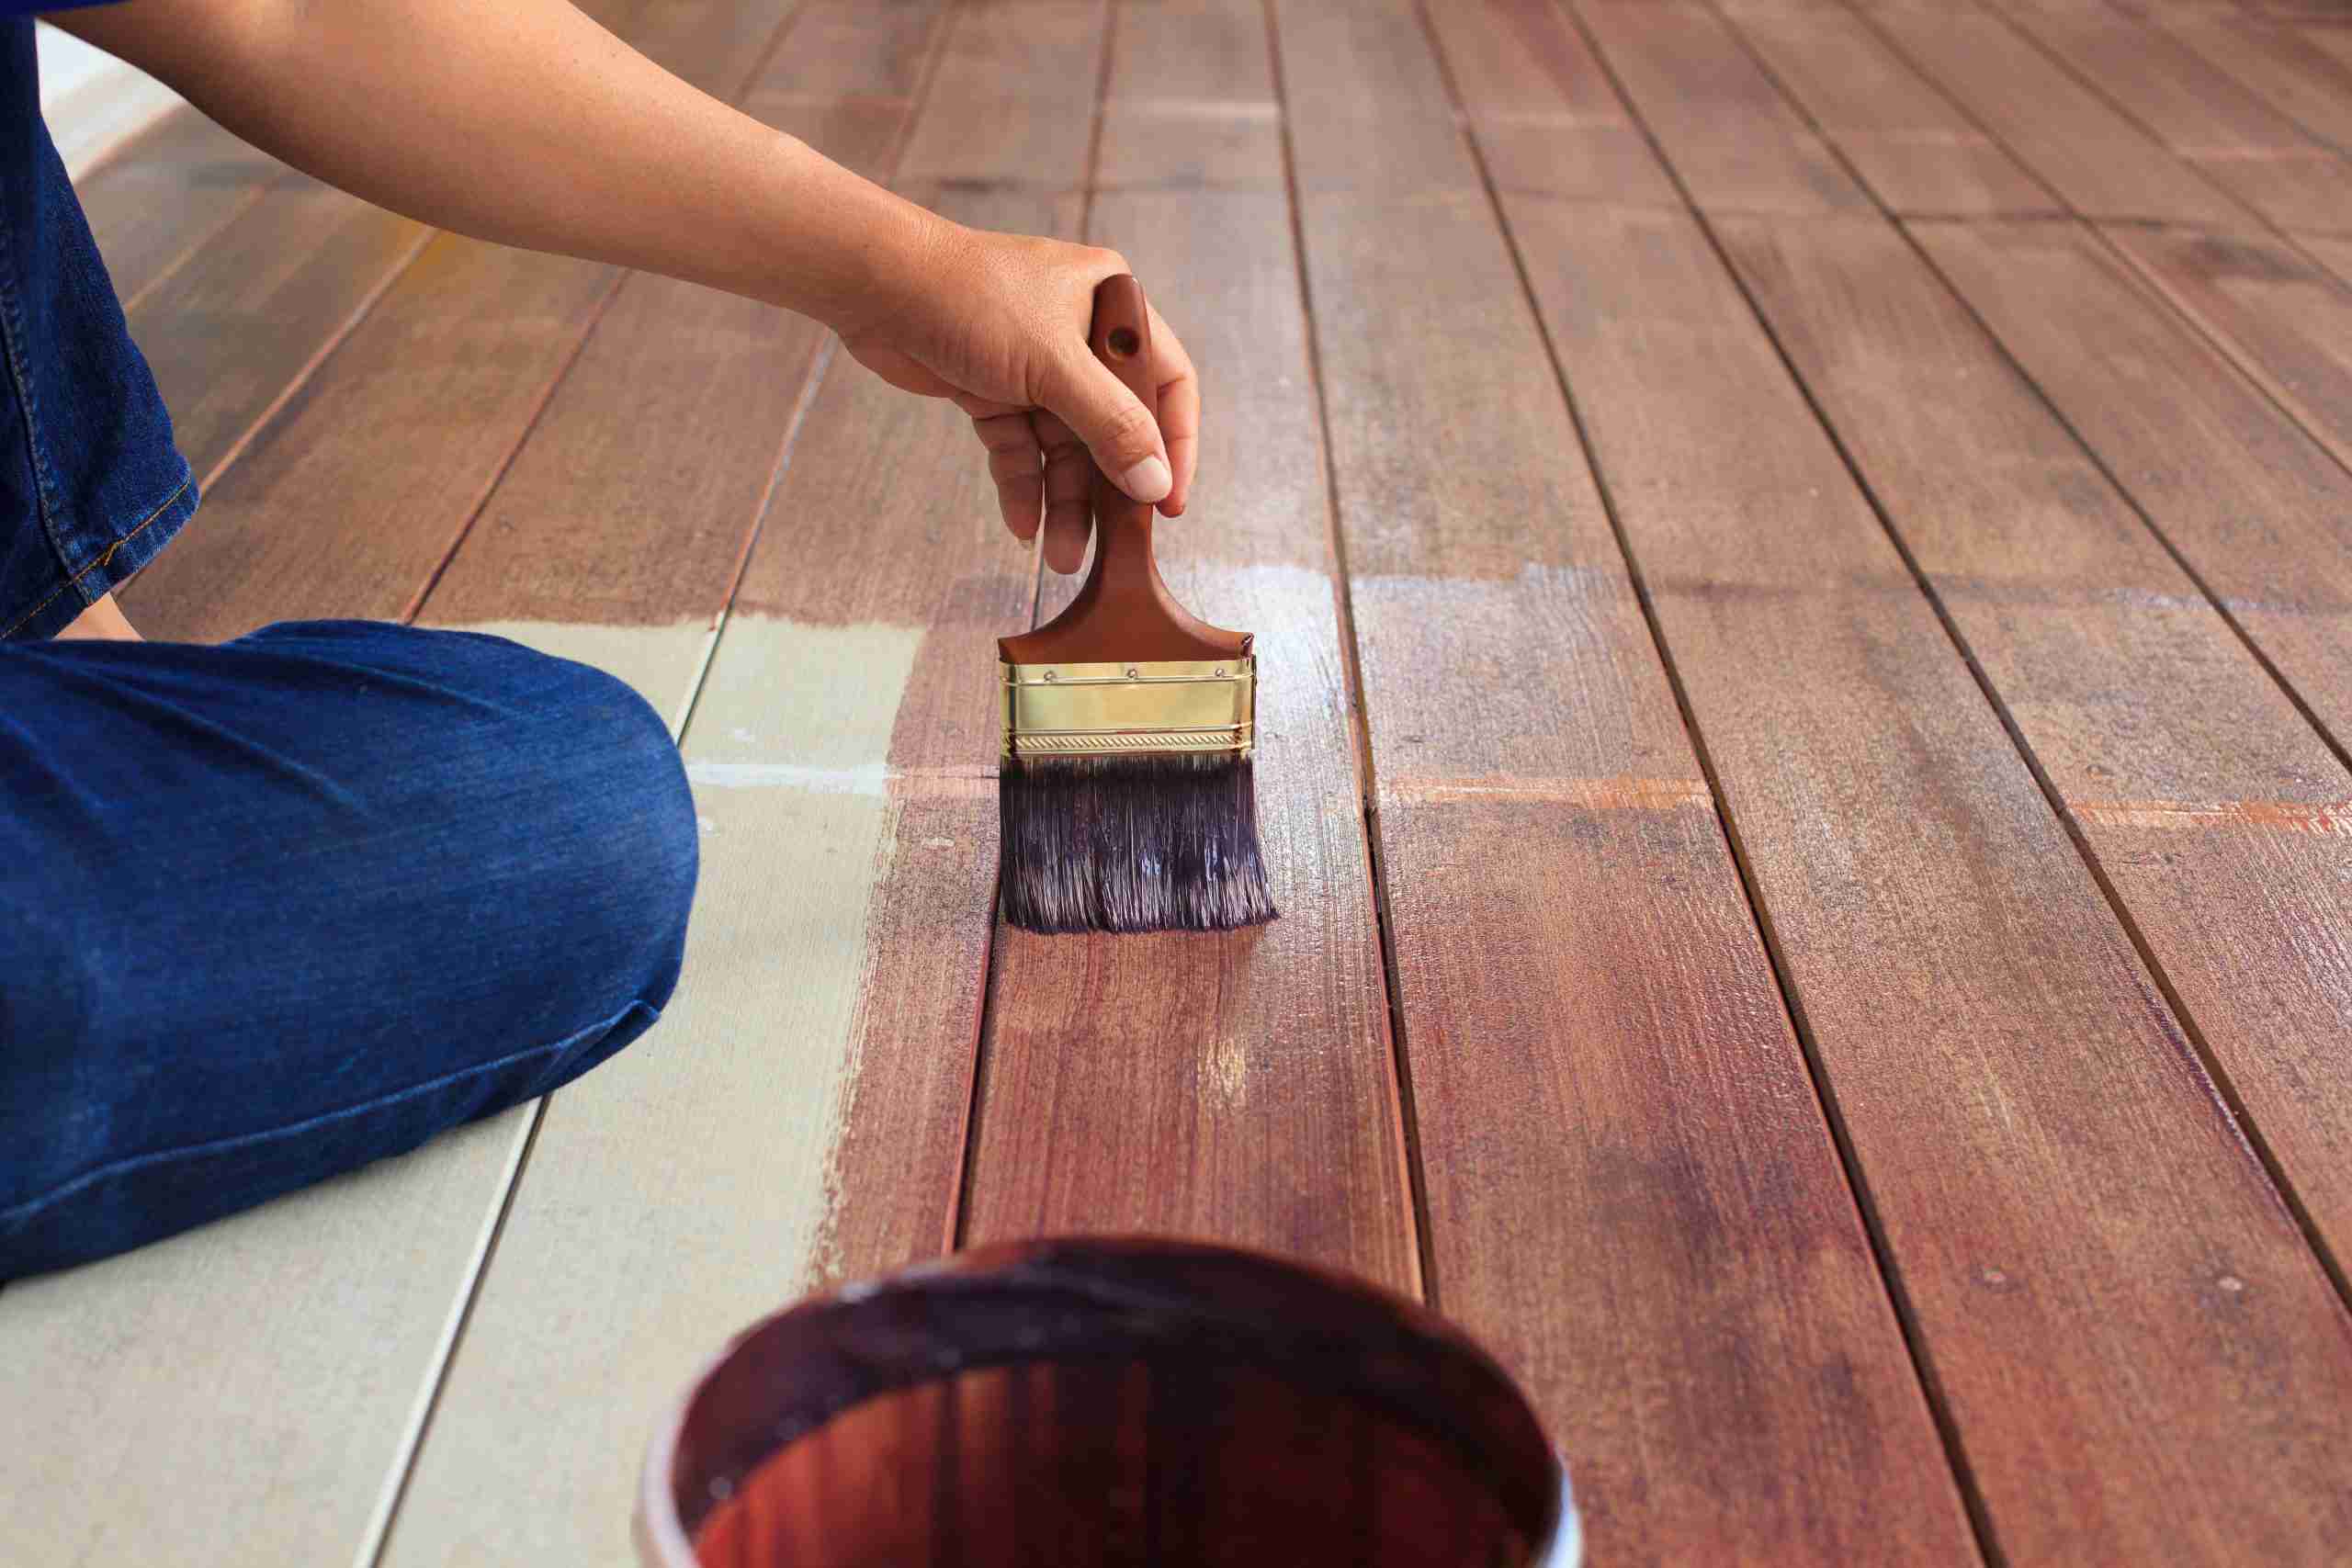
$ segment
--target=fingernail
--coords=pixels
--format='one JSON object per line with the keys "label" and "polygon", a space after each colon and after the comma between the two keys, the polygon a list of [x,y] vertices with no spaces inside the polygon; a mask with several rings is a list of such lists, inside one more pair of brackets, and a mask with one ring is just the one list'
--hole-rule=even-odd
{"label": "fingernail", "polygon": [[1173,485],[1169,465],[1155,455],[1143,460],[1127,469],[1121,480],[1121,488],[1134,500],[1146,502],[1156,502],[1165,498]]}

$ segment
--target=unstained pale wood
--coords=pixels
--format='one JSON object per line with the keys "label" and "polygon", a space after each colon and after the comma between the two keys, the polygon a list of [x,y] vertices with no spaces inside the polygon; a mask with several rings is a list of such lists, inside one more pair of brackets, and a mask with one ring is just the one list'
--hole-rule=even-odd
{"label": "unstained pale wood", "polygon": [[[1503,1357],[1550,1420],[1577,1478],[1593,1561],[1959,1562],[1974,1557],[1966,1522],[1692,751],[1489,204],[1481,193],[1314,194],[1317,174],[1355,157],[1353,130],[1295,118],[1306,252],[1370,736],[1385,895],[1425,1188],[1432,1299]],[[1339,97],[1353,62],[1321,51],[1283,9],[1284,77]],[[1451,48],[1474,26],[1526,20],[1495,12],[1439,28]],[[1398,104],[1404,124],[1435,121],[1442,97]],[[1804,1486],[1790,1486],[1789,1455],[1806,1455]]]}
{"label": "unstained pale wood", "polygon": [[[1211,376],[1203,395],[1222,415],[1208,430],[1198,487],[1185,516],[1159,525],[1160,565],[1179,602],[1216,625],[1256,633],[1261,678],[1255,767],[1260,833],[1280,921],[1218,935],[1042,937],[1008,929],[999,934],[966,1229],[974,1242],[1080,1229],[1137,1230],[1203,1236],[1274,1248],[1408,1290],[1418,1286],[1413,1220],[1395,1081],[1314,405],[1284,196],[1272,190],[1098,196],[1091,235],[1125,254]],[[1077,580],[1048,579],[1040,618],[1069,602]],[[1105,133],[1173,143],[1164,131],[1121,119]],[[1151,145],[1115,152],[1129,170],[1152,158]],[[1145,41],[1125,29],[1125,6],[1114,35],[1123,50]]]}
{"label": "unstained pale wood", "polygon": [[2352,475],[2098,242],[2073,226],[1916,225],[1925,248],[2122,487],[2342,746],[2352,743],[2352,554],[2345,550],[2344,519],[2352,513]]}
{"label": "unstained pale wood", "polygon": [[1584,393],[1592,436],[1701,735],[1926,1359],[2003,1555],[2023,1561],[2319,1562],[2349,1525],[2338,1476],[2352,1450],[2352,1322],[2202,1072],[2111,909],[1702,233],[1690,219],[1651,212],[1581,218],[1513,203],[1510,213],[1569,380]]}
{"label": "unstained pale wood", "polygon": [[2060,210],[2056,197],[1904,61],[1861,19],[1841,6],[1743,3],[1724,6],[1733,25],[1757,51],[1776,78],[1853,164],[1883,202],[1894,211],[1953,214],[2018,214]]}
{"label": "unstained pale wood", "polygon": [[1742,219],[1724,224],[1724,240],[1772,325],[2033,753],[2283,1172],[2338,1258],[2352,1253],[2352,1088],[2339,1069],[2344,1025],[2352,999],[2352,775],[1956,299],[1899,234],[1878,224],[1795,226]]}

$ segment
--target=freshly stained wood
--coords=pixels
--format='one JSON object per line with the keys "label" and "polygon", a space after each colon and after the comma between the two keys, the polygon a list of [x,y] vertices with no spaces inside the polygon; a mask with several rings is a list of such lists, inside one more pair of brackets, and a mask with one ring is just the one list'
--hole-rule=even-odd
{"label": "freshly stained wood", "polygon": [[[999,937],[965,1234],[974,1242],[1087,1229],[1197,1235],[1277,1249],[1410,1290],[1418,1285],[1413,1222],[1390,1040],[1314,404],[1284,197],[1273,190],[1100,196],[1091,237],[1122,250],[1210,375],[1204,400],[1220,410],[1201,458],[1202,483],[1185,517],[1158,525],[1159,557],[1178,600],[1217,625],[1255,631],[1261,671],[1255,793],[1272,891],[1283,918],[1270,927],[1217,935],[1043,937],[1007,929]],[[1059,612],[1080,580],[1049,578],[1040,616]],[[1132,168],[1150,153],[1137,146],[1118,154]]]}
{"label": "freshly stained wood", "polygon": [[194,109],[185,106],[170,111],[77,182],[75,189],[119,300],[129,306],[287,173],[284,165],[235,137]]}
{"label": "freshly stained wood", "polygon": [[1742,220],[1724,223],[1723,236],[1776,332],[1964,638],[2266,1142],[2337,1257],[2352,1256],[2352,1089],[2340,1071],[2343,1025],[2352,997],[2352,776],[1980,327],[1898,234],[1879,225],[1794,225]]}
{"label": "freshly stained wood", "polygon": [[[1971,1562],[1969,1531],[1712,806],[1490,208],[1482,194],[1439,189],[1367,200],[1343,190],[1306,198],[1305,243],[1372,750],[1385,893],[1426,1197],[1431,1299],[1501,1355],[1538,1401],[1574,1467],[1595,1561]],[[1282,11],[1284,78],[1336,98],[1351,67]],[[1303,188],[1355,157],[1354,127],[1299,115],[1293,109]],[[1443,99],[1400,102],[1406,125],[1433,122]],[[1788,1487],[1789,1454],[1807,1455],[1803,1495]]]}
{"label": "freshly stained wood", "polygon": [[1744,3],[1727,6],[1732,23],[1755,47],[1781,83],[1845,154],[1889,208],[1900,212],[1973,214],[2046,212],[2061,209],[2056,198],[1939,91],[1925,81],[1859,17],[1840,8]]}
{"label": "freshly stained wood", "polygon": [[2301,248],[2325,265],[2340,281],[2352,288],[2352,239],[2305,235],[2296,237]]}
{"label": "freshly stained wood", "polygon": [[1491,175],[1500,187],[1623,203],[1679,204],[1679,198],[1584,37],[1555,0],[1475,0],[1424,8]]}
{"label": "freshly stained wood", "polygon": [[209,479],[316,360],[379,297],[432,234],[430,230],[301,175],[280,179],[166,278],[143,295],[129,314],[130,325],[170,411],[177,443],[201,482]]}
{"label": "freshly stained wood", "polygon": [[1921,1347],[2004,1557],[2025,1562],[2317,1562],[2352,1524],[2338,1477],[2352,1460],[2352,1323],[2204,1075],[2098,888],[1701,231],[1675,214],[1571,214],[1515,202],[1510,211],[1569,381],[1586,394],[1589,425],[1745,858]]}
{"label": "freshly stained wood", "polygon": [[1702,209],[1802,213],[1866,209],[1870,202],[1814,131],[1792,110],[1722,17],[1704,6],[1683,0],[1576,0],[1575,8],[1593,30],[1604,57],[1623,83],[1634,110],[1655,132],[1668,158]]}
{"label": "freshly stained wood", "polygon": [[1866,17],[1930,81],[1951,96],[2026,166],[2077,211],[2095,218],[2154,220],[2244,227],[2254,221],[2250,214],[2072,75],[2002,18],[1981,11],[1900,5],[1870,9]]}
{"label": "freshly stained wood", "polygon": [[2215,183],[2279,225],[2337,231],[2352,231],[2352,167],[2212,64],[2156,29],[2126,16],[2020,10],[2016,22]]}
{"label": "freshly stained wood", "polygon": [[1916,225],[1922,243],[2079,435],[2343,746],[2352,743],[2352,555],[2344,548],[2344,519],[2352,513],[2352,478],[2307,434],[2087,235],[2069,226]]}
{"label": "freshly stained wood", "polygon": [[2272,108],[2296,120],[2309,134],[2342,152],[2352,152],[2352,62],[2339,60],[2316,48],[2307,36],[2270,19],[2221,11],[2199,11],[2161,16],[2159,24],[2207,60],[2222,68]]}
{"label": "freshly stained wood", "polygon": [[1281,128],[1268,57],[1263,0],[1178,0],[1176,4],[1122,4],[1115,12],[1118,39],[1102,110],[1107,127],[1100,147],[1096,188],[1186,188],[1204,184],[1281,187]]}
{"label": "freshly stained wood", "polygon": [[2352,466],[2352,291],[2282,242],[2249,235],[2226,236],[2157,230],[2116,229],[2107,235],[2164,295],[2205,329],[2210,337],[2339,459]]}

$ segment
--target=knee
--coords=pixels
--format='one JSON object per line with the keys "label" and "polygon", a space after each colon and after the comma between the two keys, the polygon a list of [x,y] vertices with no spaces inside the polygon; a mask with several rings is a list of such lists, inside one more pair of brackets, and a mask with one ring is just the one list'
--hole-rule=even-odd
{"label": "knee", "polygon": [[553,852],[561,861],[548,875],[562,897],[560,941],[567,951],[608,953],[633,980],[634,999],[659,1010],[673,991],[683,961],[684,935],[699,870],[699,831],[690,789],[679,752],[662,717],[634,689],[602,671],[564,660],[550,660],[549,689],[535,727],[558,742],[541,752],[546,797],[559,803]]}

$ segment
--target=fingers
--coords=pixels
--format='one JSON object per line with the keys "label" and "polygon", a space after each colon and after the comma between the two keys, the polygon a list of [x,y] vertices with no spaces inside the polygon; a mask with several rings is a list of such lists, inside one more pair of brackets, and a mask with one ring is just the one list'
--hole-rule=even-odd
{"label": "fingers", "polygon": [[1064,575],[1077,571],[1083,563],[1091,525],[1091,484],[1095,465],[1087,446],[1060,419],[1041,412],[1031,418],[1035,438],[1044,452],[1044,555],[1049,568]]}
{"label": "fingers", "polygon": [[1042,406],[1078,435],[1111,480],[1134,500],[1156,503],[1169,497],[1174,479],[1159,428],[1148,411],[1081,343],[1060,359],[1043,389]]}
{"label": "fingers", "polygon": [[1038,436],[1026,412],[1015,412],[973,419],[974,428],[989,455],[989,470],[997,487],[1001,513],[1007,527],[1018,540],[1028,541],[1038,534],[1040,509],[1046,488]]}
{"label": "fingers", "polygon": [[1197,375],[1183,345],[1155,308],[1148,307],[1154,372],[1159,387],[1159,424],[1173,473],[1172,488],[1158,508],[1163,515],[1173,517],[1183,513],[1197,465],[1201,406]]}

